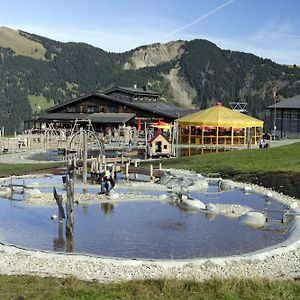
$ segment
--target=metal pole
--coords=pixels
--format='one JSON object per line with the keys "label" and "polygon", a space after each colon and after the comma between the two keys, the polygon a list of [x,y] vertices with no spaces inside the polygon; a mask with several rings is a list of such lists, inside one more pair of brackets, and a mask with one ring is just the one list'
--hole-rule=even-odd
{"label": "metal pole", "polygon": [[276,95],[274,95],[274,142],[276,138]]}

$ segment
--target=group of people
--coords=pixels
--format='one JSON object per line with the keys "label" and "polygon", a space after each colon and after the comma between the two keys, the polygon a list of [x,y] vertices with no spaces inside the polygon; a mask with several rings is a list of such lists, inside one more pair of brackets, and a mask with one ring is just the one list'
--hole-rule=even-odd
{"label": "group of people", "polygon": [[259,146],[259,148],[269,148],[270,146],[269,141],[267,141],[264,139],[260,139],[258,144]]}

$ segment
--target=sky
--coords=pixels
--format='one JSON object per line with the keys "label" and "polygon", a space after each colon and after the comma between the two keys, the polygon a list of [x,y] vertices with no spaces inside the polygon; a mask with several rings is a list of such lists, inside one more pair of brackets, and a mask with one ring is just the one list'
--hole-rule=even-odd
{"label": "sky", "polygon": [[86,0],[82,1],[74,0],[51,0],[46,1],[26,0],[0,0],[0,25],[33,33],[63,42],[84,42],[111,52],[123,52],[140,46],[159,42],[164,43],[175,40],[207,39],[223,49],[252,53],[260,57],[269,58],[278,63],[300,65],[300,0],[152,0]]}

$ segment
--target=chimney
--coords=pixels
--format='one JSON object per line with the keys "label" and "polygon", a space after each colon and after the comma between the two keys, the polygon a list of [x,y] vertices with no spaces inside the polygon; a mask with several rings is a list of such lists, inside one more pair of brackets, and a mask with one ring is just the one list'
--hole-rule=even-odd
{"label": "chimney", "polygon": [[134,84],[133,88],[136,89],[137,89],[137,84]]}
{"label": "chimney", "polygon": [[147,86],[143,86],[143,91],[147,91]]}

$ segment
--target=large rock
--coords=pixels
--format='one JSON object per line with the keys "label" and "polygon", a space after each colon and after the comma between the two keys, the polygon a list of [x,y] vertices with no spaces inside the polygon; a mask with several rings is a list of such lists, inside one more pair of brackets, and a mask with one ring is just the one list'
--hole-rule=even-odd
{"label": "large rock", "polygon": [[206,192],[208,189],[209,185],[207,180],[203,179],[198,179],[192,186],[188,187],[189,191],[197,191]]}
{"label": "large rock", "polygon": [[182,200],[181,203],[186,206],[190,208],[197,209],[204,209],[206,208],[205,204],[201,201],[197,199],[190,199],[185,196],[182,196]]}
{"label": "large rock", "polygon": [[266,218],[264,214],[260,212],[252,211],[249,212],[241,216],[241,221],[245,224],[252,227],[260,227],[264,226],[266,222]]}
{"label": "large rock", "polygon": [[25,189],[24,192],[24,197],[25,199],[36,198],[41,198],[42,196],[42,192],[40,190],[36,189]]}
{"label": "large rock", "polygon": [[0,197],[10,197],[12,193],[12,190],[10,188],[6,187],[0,187]]}

